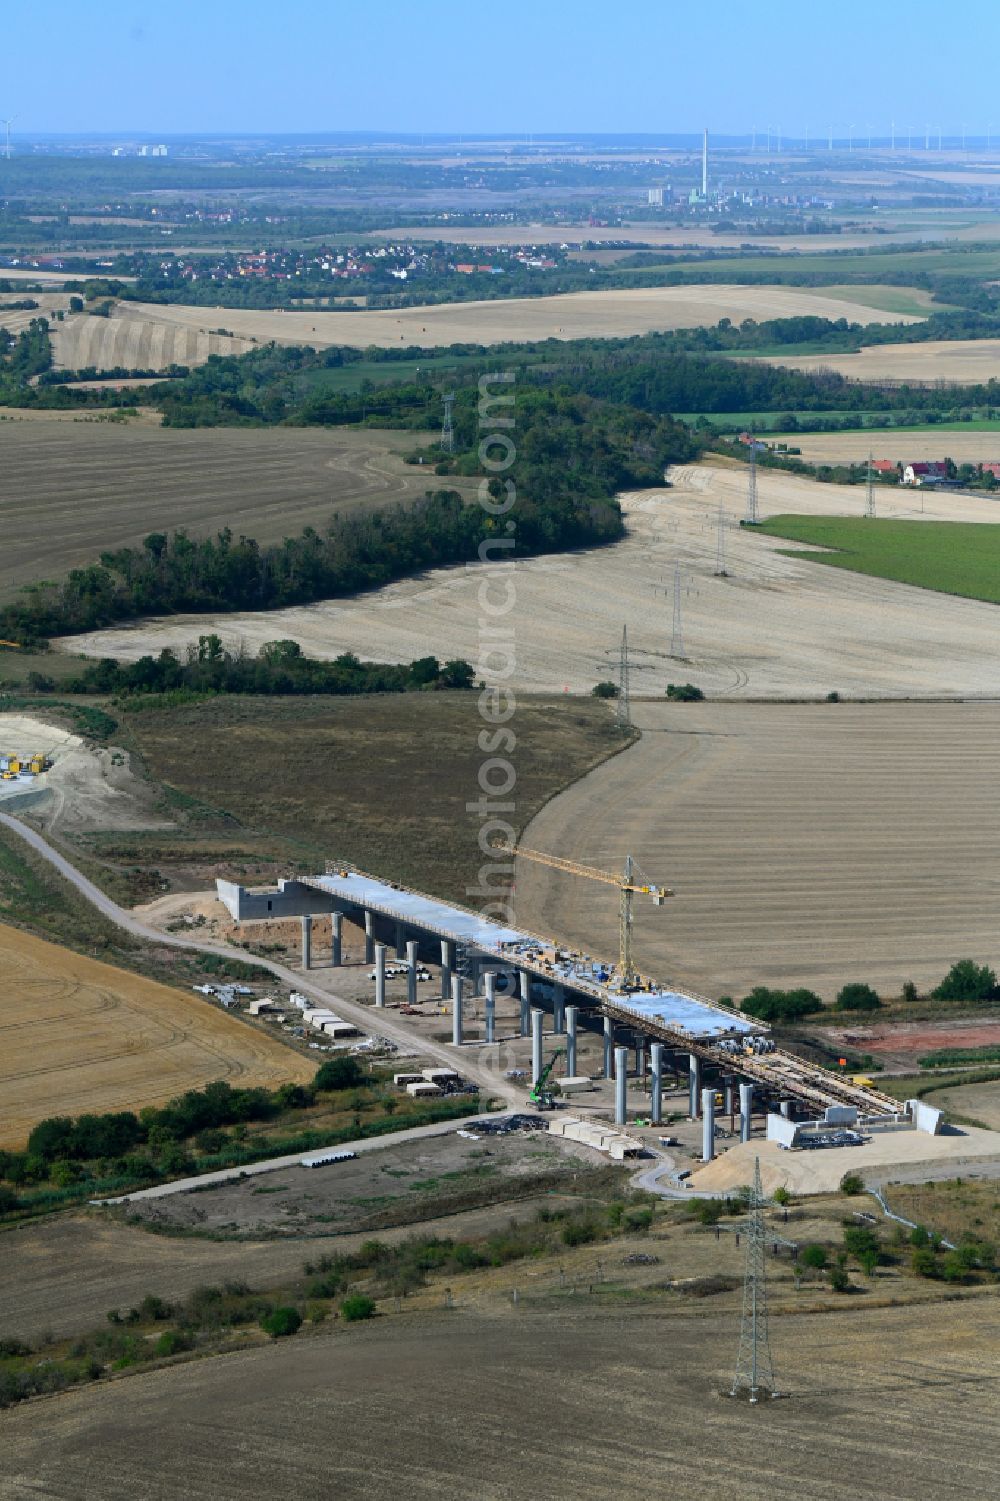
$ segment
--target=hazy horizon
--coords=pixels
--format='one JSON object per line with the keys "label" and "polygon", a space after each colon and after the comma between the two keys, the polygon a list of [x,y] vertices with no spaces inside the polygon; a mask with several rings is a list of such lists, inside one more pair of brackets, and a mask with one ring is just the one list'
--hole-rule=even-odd
{"label": "hazy horizon", "polygon": [[[278,15],[259,0],[216,0],[209,13],[190,0],[156,13],[129,0],[106,0],[97,26],[81,31],[79,6],[55,0],[45,10],[49,37],[43,70],[33,67],[39,48],[37,16],[13,13],[5,24],[7,80],[0,89],[0,119],[16,115],[16,135],[288,135],[341,133],[415,135],[687,135],[708,126],[721,136],[778,130],[789,140],[806,136],[886,136],[894,119],[898,136],[930,130],[982,138],[1000,119],[988,70],[968,73],[970,36],[977,55],[989,55],[1000,28],[987,0],[968,0],[961,29],[951,13],[926,1],[877,7],[854,0],[806,9],[788,0],[774,0],[757,11],[723,0],[708,11],[630,0],[614,10],[587,0],[568,11],[519,0],[478,13],[454,0],[431,0],[422,9],[393,3],[372,12],[342,5],[322,12],[301,0],[288,0]],[[914,101],[914,79],[927,77],[932,59],[934,88]],[[778,98],[765,80],[782,80]]]}

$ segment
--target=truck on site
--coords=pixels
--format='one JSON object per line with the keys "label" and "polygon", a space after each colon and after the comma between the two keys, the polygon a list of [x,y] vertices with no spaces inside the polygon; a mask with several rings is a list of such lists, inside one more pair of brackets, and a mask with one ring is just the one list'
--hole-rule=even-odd
{"label": "truck on site", "polygon": [[551,1076],[556,1063],[566,1050],[560,1048],[554,1052],[547,1065],[543,1068],[528,1097],[528,1103],[540,1110],[553,1110],[557,1107],[554,1093],[548,1082]]}

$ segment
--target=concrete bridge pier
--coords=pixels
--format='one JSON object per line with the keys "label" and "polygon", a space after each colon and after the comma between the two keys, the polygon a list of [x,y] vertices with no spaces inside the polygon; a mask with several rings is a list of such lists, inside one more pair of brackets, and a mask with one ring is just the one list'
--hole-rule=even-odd
{"label": "concrete bridge pier", "polygon": [[406,943],[405,926],[402,921],[397,921],[395,925],[395,956],[397,960],[403,960],[406,955]]}
{"label": "concrete bridge pier", "polygon": [[700,1105],[699,1096],[701,1088],[701,1060],[697,1055],[689,1054],[689,1115],[691,1119],[698,1119],[700,1114]]}
{"label": "concrete bridge pier", "polygon": [[442,999],[447,999],[451,993],[451,982],[455,959],[455,944],[448,940],[441,940],[441,971],[440,982]]}
{"label": "concrete bridge pier", "polygon": [[614,1029],[612,1019],[605,1015],[604,1020],[603,1053],[603,1075],[606,1080],[612,1077],[614,1037]]}
{"label": "concrete bridge pier", "polygon": [[747,1142],[751,1140],[752,1118],[752,1107],[753,1091],[752,1084],[741,1082],[739,1087],[741,1123],[741,1142]]}
{"label": "concrete bridge pier", "polygon": [[653,1042],[651,1046],[651,1119],[654,1126],[660,1126],[662,1122],[663,1043]]}
{"label": "concrete bridge pier", "polygon": [[703,1120],[703,1136],[702,1159],[705,1163],[714,1160],[715,1150],[715,1088],[704,1088],[701,1093],[701,1100]]}
{"label": "concrete bridge pier", "polygon": [[375,945],[374,953],[375,965],[375,1006],[380,1009],[385,1007],[385,974],[386,944],[379,943]]}
{"label": "concrete bridge pier", "polygon": [[331,919],[332,923],[331,950],[331,962],[333,967],[340,967],[342,963],[342,936],[343,914],[337,911],[333,911]]}
{"label": "concrete bridge pier", "polygon": [[411,1006],[415,1005],[417,1000],[417,991],[418,943],[412,940],[407,942],[406,947],[407,973],[407,1003]]}
{"label": "concrete bridge pier", "polygon": [[312,946],[312,916],[304,915],[301,919],[302,951],[302,968],[307,971],[311,968]]}
{"label": "concrete bridge pier", "polygon": [[530,993],[531,983],[529,974],[525,971],[518,971],[518,986],[520,1002],[520,1036],[525,1037],[529,1035],[530,1017]]}
{"label": "concrete bridge pier", "polygon": [[484,978],[485,988],[485,1041],[492,1044],[495,1040],[496,980],[496,973],[492,971],[487,971]]}
{"label": "concrete bridge pier", "polygon": [[543,1030],[544,1012],[539,1008],[532,1008],[530,1015],[532,1050],[532,1088],[537,1084],[543,1070]]}
{"label": "concrete bridge pier", "polygon": [[463,1044],[463,980],[461,975],[453,975],[451,983],[452,991],[453,1021],[453,1031],[452,1042],[455,1047]]}
{"label": "concrete bridge pier", "polygon": [[374,914],[369,910],[365,910],[364,915],[365,937],[365,964],[372,964],[375,957],[374,922]]}
{"label": "concrete bridge pier", "polygon": [[579,1008],[571,1005],[566,1008],[565,1016],[566,1030],[566,1074],[570,1077],[576,1076],[577,1070],[577,1025]]}
{"label": "concrete bridge pier", "polygon": [[565,994],[563,985],[556,983],[553,990],[553,1032],[561,1035],[565,1030]]}
{"label": "concrete bridge pier", "polygon": [[626,1123],[627,1113],[627,1073],[628,1049],[624,1047],[615,1047],[614,1052],[615,1076],[615,1111],[614,1120],[616,1125],[621,1126]]}

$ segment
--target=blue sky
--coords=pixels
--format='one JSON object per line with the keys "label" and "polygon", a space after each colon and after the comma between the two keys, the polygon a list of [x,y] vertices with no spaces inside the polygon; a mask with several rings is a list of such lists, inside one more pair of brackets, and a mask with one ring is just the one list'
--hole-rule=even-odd
{"label": "blue sky", "polygon": [[17,130],[152,133],[352,130],[489,132],[714,130],[734,133],[774,123],[790,136],[870,121],[884,133],[891,118],[921,130],[926,119],[954,134],[964,121],[978,134],[1000,121],[993,74],[1000,24],[997,0],[837,0],[701,0],[604,0],[405,0],[121,0],[102,0],[93,8],[72,0],[51,0],[45,4],[7,8],[1,31],[0,116],[18,113]]}

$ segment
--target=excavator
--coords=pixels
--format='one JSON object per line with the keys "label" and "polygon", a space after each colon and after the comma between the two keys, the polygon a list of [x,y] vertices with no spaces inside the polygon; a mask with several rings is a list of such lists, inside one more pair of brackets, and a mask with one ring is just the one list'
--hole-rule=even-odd
{"label": "excavator", "polygon": [[528,1098],[528,1104],[540,1110],[554,1110],[556,1106],[555,1094],[547,1084],[557,1061],[566,1051],[561,1048],[555,1051],[534,1085]]}

